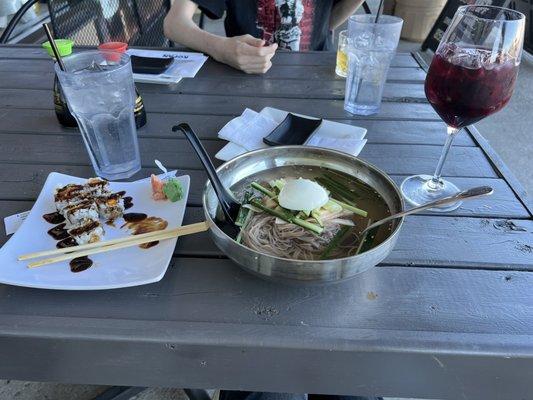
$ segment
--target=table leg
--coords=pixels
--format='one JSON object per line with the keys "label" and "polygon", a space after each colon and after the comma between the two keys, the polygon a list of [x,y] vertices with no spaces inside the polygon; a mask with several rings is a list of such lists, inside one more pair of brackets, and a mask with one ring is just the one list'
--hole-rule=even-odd
{"label": "table leg", "polygon": [[[119,386],[115,386],[108,389],[104,392],[93,399],[94,400],[128,400],[135,396],[146,389],[145,387],[133,387]],[[211,400],[211,398],[206,390],[200,389],[183,389],[189,399],[190,400]]]}
{"label": "table leg", "polygon": [[146,389],[145,387],[137,387],[117,386],[113,386],[102,393],[92,400],[128,400],[135,396]]}
{"label": "table leg", "polygon": [[211,400],[211,398],[207,391],[202,389],[183,389],[189,399],[190,400]]}

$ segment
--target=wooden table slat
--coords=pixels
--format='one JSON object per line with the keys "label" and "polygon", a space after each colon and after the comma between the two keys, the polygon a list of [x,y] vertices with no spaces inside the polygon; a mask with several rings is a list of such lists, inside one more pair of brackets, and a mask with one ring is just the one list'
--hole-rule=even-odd
{"label": "wooden table slat", "polygon": [[[258,75],[248,75],[256,80],[271,79],[292,79],[297,81],[320,80],[336,80],[343,79],[336,75],[334,69],[331,65],[323,66],[289,65],[280,65],[267,71],[264,76]],[[242,79],[242,72],[226,65],[213,62],[207,62],[197,74],[198,78],[210,77],[224,75],[225,79],[230,79],[235,78]],[[394,68],[394,73],[388,75],[387,80],[391,82],[424,82],[425,78],[425,73],[422,68]]]}
{"label": "wooden table slat", "polygon": [[[367,119],[333,119],[338,122],[362,127],[368,130],[366,137],[369,143],[443,145],[446,133],[445,123],[438,121],[387,121]],[[188,122],[201,139],[216,139],[220,129],[234,117],[230,116],[215,116],[207,114],[203,115],[147,113],[147,125],[138,131],[139,137],[154,138],[175,138],[177,134],[171,131],[171,127],[179,122]],[[0,109],[0,133],[25,134],[64,134],[77,136],[80,132],[76,129],[64,128],[59,124],[53,110],[18,109],[16,114],[9,109]],[[464,130],[454,141],[454,146],[475,146],[470,135]]]}
{"label": "wooden table slat", "polygon": [[[431,216],[413,216],[407,218],[395,248],[388,258],[382,264],[425,267],[429,266],[433,267],[502,269],[517,270],[533,270],[529,264],[533,250],[533,221],[523,220],[454,217],[444,218],[435,215]],[[201,256],[226,257],[211,241],[208,232],[197,235],[180,238],[174,255],[182,256]],[[186,223],[193,223],[203,220],[203,210],[197,207],[187,209]],[[508,255],[512,252],[516,255],[511,262]]]}
{"label": "wooden table slat", "polygon": [[[37,307],[41,317],[105,318],[110,320],[220,322],[241,324],[243,331],[246,325],[259,325],[298,326],[342,328],[424,331],[500,334],[505,335],[511,327],[514,334],[531,334],[533,327],[533,308],[529,306],[531,300],[528,288],[533,284],[533,274],[520,272],[486,271],[388,266],[369,270],[356,279],[331,287],[287,286],[261,280],[243,271],[229,260],[216,259],[174,258],[163,280],[155,284],[118,290],[81,292],[28,289],[1,285],[0,315],[34,315]],[[516,302],[514,314],[499,313],[492,319],[486,317],[496,308],[505,308],[511,298]],[[152,336],[161,338],[168,334],[164,331],[153,330]],[[255,311],[270,307],[278,312],[262,314]],[[335,304],[336,313],[323,305]],[[369,291],[377,296],[368,296]]]}
{"label": "wooden table slat", "polygon": [[[295,53],[278,51],[273,59],[273,64],[278,65],[314,65],[331,66],[336,64],[336,51],[327,52],[322,51],[316,52],[305,52]],[[420,67],[416,60],[412,57],[410,53],[404,52],[398,52],[393,58],[391,62],[391,67]]]}
{"label": "wooden table slat", "polygon": [[[265,79],[269,80],[276,79],[290,79],[300,81],[305,80],[305,74],[311,75],[308,78],[328,80],[336,80],[343,81],[344,79],[336,75],[334,69],[331,65],[312,66],[312,65],[293,65],[278,65],[264,75],[246,75],[244,79],[259,81]],[[16,59],[0,58],[0,71],[7,72],[53,72],[53,61],[49,58],[37,59],[30,62],[26,62]],[[234,79],[243,79],[242,72],[231,67],[219,64],[212,60],[208,60],[199,72],[195,78],[212,78],[215,76],[223,74],[225,78],[231,81]],[[392,64],[391,69],[395,73],[389,73],[388,79],[392,82],[423,82],[425,75],[422,69],[417,66],[407,68],[403,67],[396,67]]]}
{"label": "wooden table slat", "polygon": [[[407,217],[395,249],[383,263],[385,265],[413,266],[425,268],[429,267],[458,268],[477,268],[507,270],[526,270],[533,271],[533,267],[529,263],[533,249],[533,221],[507,219],[451,217],[443,218],[438,215],[419,215]],[[173,255],[184,257],[205,257],[226,258],[225,254],[220,251],[211,240],[208,232],[184,237],[179,239]],[[12,202],[0,201],[2,217],[31,208],[32,202]],[[202,208],[193,206],[187,208],[184,224],[196,223],[205,219]],[[517,255],[510,262],[508,255],[511,251]],[[6,237],[0,236],[0,245],[7,241]],[[51,239],[49,246],[53,247],[54,243]],[[147,211],[132,209],[140,212]],[[451,246],[446,245],[451,242]],[[447,251],[442,250],[446,247]]]}
{"label": "wooden table slat", "polygon": [[[278,51],[273,60],[274,64],[279,65],[294,65],[317,66],[329,66],[334,65],[336,56],[335,52],[320,52],[314,51],[303,53],[286,52]],[[50,60],[49,56],[39,45],[22,46],[18,45],[13,47],[3,45],[0,49],[0,59],[29,60],[33,62],[40,59]],[[392,60],[391,67],[414,67],[418,69],[419,65],[410,53],[398,52]],[[74,48],[75,52],[80,51],[84,51],[83,47]]]}
{"label": "wooden table slat", "polygon": [[[308,98],[311,94],[314,99],[344,99],[345,85],[345,79],[337,79],[329,81],[317,80],[303,82],[289,79],[279,79],[259,80],[255,77],[245,77],[229,80],[222,80],[214,78],[204,78],[199,77],[192,79],[185,79],[174,85],[136,84],[141,92],[169,93],[211,95],[245,96],[252,92],[263,97],[286,98]],[[55,73],[48,71],[0,73],[0,89],[28,89],[51,90]],[[384,101],[400,101],[427,102],[423,87],[419,83],[401,82],[395,81],[385,83],[383,95]]]}
{"label": "wooden table slat", "polygon": [[[61,303],[61,318],[105,318],[110,320],[108,327],[113,328],[113,320],[161,321],[178,321],[238,324],[243,328],[247,325],[301,327],[394,330],[401,326],[405,331],[507,334],[510,328],[514,334],[531,335],[533,327],[533,310],[530,305],[529,288],[533,282],[532,273],[497,271],[483,271],[385,266],[369,270],[354,280],[332,287],[298,287],[283,285],[258,279],[243,271],[228,259],[214,259],[174,258],[164,279],[156,284],[110,291],[76,292],[28,289],[4,285],[0,289],[3,300],[0,304],[0,315],[34,315],[35,305],[39,304],[39,317],[57,317],[57,302]],[[171,333],[163,330],[152,330],[151,336],[161,339]],[[503,313],[511,298],[515,301],[513,314]],[[335,304],[338,312],[331,312],[327,304]],[[270,308],[275,312],[269,314],[258,312]],[[500,311],[491,319],[486,315],[492,315],[495,309]],[[523,344],[532,349],[532,342]],[[36,326],[37,331],[45,328]],[[328,341],[323,338],[322,346]]]}
{"label": "wooden table slat", "polygon": [[[13,163],[28,163],[66,165],[90,165],[90,161],[80,136],[68,135],[39,135],[25,134],[23,141],[17,135],[7,134],[0,134],[0,141],[4,150],[0,154],[0,162]],[[441,152],[441,146],[390,144],[367,144],[359,156],[391,174],[405,174],[432,173]],[[139,138],[143,166],[148,167],[153,165],[153,160],[157,158],[169,168],[202,169],[201,163],[184,138],[171,139]],[[451,149],[448,161],[443,170],[445,176],[474,177],[483,177],[494,178],[498,176],[486,159],[480,149],[473,147],[455,147]],[[214,160],[215,154],[227,143],[219,140],[204,140],[203,145]],[[32,147],[32,152],[26,152],[27,147]],[[402,159],[402,164],[397,163],[397,159]],[[62,159],[57,159],[59,153]]]}
{"label": "wooden table slat", "polygon": [[[343,109],[343,100],[331,100],[327,102],[319,99],[302,99],[274,98],[213,95],[194,95],[182,94],[177,96],[171,93],[153,93],[149,92],[142,94],[146,110],[160,113],[205,114],[210,110],[214,110],[211,115],[240,115],[245,108],[260,109],[270,106],[302,114],[320,115],[324,118],[350,118],[354,116]],[[53,109],[53,99],[49,91],[28,89],[0,89],[0,108],[45,109]],[[368,117],[367,119],[432,120],[438,121],[438,117],[429,103],[384,102],[378,115]]]}
{"label": "wooden table slat", "polygon": [[[35,200],[42,187],[49,173],[60,169],[61,172],[76,176],[89,177],[94,174],[91,166],[64,166],[29,164],[0,164],[0,200],[25,201],[31,201]],[[511,189],[503,179],[481,178],[463,178],[457,177],[452,180],[462,188],[486,185],[493,187],[495,192],[491,197],[475,199],[465,203],[457,210],[449,215],[460,216],[497,218],[530,218],[529,213],[517,200]],[[206,173],[199,170],[180,170],[179,173],[191,176],[191,188],[188,201],[189,206],[201,206],[201,194],[204,183],[207,179]],[[150,168],[145,168],[133,177],[137,179],[147,176],[151,173],[157,172],[157,168],[154,166]],[[406,176],[392,175],[393,180],[399,185]],[[0,208],[6,216],[11,214],[3,209],[5,208]]]}

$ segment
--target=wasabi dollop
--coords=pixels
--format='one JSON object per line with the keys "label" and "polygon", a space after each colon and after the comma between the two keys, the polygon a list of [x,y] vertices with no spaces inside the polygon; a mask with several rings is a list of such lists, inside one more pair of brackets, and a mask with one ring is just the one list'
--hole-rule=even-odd
{"label": "wasabi dollop", "polygon": [[163,188],[163,193],[165,194],[166,198],[170,200],[171,202],[175,202],[181,200],[183,196],[183,189],[179,181],[175,178],[170,178],[164,183]]}

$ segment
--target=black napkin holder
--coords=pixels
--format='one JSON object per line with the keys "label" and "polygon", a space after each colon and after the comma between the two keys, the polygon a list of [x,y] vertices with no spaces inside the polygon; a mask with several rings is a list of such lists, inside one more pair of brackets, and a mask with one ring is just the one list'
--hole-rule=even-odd
{"label": "black napkin holder", "polygon": [[316,119],[301,117],[291,113],[288,113],[285,119],[267,136],[262,139],[264,143],[271,146],[292,145],[303,145],[308,139],[320,126],[322,122],[322,119]]}

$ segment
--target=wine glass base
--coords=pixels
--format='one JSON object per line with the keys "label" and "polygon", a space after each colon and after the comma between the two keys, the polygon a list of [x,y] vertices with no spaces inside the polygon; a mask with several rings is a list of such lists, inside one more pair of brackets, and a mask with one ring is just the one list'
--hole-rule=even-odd
{"label": "wine glass base", "polygon": [[[406,201],[413,206],[419,206],[423,204],[437,200],[441,198],[451,196],[460,192],[460,189],[451,182],[441,179],[440,184],[435,188],[430,185],[432,177],[428,175],[416,175],[406,178],[401,185],[401,191]],[[437,207],[429,209],[430,211],[439,212],[449,212],[454,210],[461,206],[462,201],[448,204],[441,207]]]}

